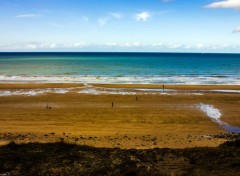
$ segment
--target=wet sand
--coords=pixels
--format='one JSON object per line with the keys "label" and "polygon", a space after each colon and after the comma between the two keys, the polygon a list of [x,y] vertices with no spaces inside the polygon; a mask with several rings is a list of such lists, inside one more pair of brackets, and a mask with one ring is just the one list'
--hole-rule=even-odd
{"label": "wet sand", "polygon": [[240,90],[240,85],[181,85],[158,84],[92,84],[92,85],[100,87],[113,88],[134,88],[145,89],[143,88],[150,89],[162,89],[163,87],[163,85],[166,90],[168,89],[183,90],[200,90],[198,91],[205,90]]}
{"label": "wet sand", "polygon": [[[140,149],[160,147],[161,148],[180,148],[209,146],[213,147],[217,146],[225,141],[225,139],[213,138],[209,135],[227,132],[224,130],[203,112],[199,110],[198,106],[202,103],[212,105],[220,110],[222,114],[221,120],[231,125],[240,126],[240,93],[235,93],[211,92],[207,90],[240,90],[240,86],[229,86],[225,85],[221,86],[165,85],[165,90],[172,89],[186,91],[186,93],[182,93],[170,95],[158,94],[153,94],[121,95],[102,94],[98,95],[84,94],[73,92],[62,94],[49,93],[33,96],[20,95],[16,96],[4,96],[0,97],[0,144],[12,141],[19,143],[36,142],[45,142],[66,141],[72,143],[88,145],[96,147],[107,147],[136,148]],[[82,84],[0,84],[0,90],[30,89],[79,87],[81,90]],[[162,88],[162,85],[115,85],[92,85],[97,87],[114,88],[137,88],[144,89],[148,88],[152,89]],[[203,95],[186,94],[192,89],[196,92],[204,90]]]}

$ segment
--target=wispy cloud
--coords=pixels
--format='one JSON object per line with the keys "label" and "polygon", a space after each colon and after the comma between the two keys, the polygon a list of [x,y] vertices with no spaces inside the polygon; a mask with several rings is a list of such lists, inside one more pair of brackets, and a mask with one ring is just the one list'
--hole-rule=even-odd
{"label": "wispy cloud", "polygon": [[18,18],[30,18],[39,17],[42,15],[38,14],[32,13],[30,14],[23,14],[15,16]]}
{"label": "wispy cloud", "polygon": [[215,2],[205,6],[203,7],[207,8],[232,8],[240,10],[240,0],[225,0],[223,1]]}
{"label": "wispy cloud", "polygon": [[54,23],[47,23],[51,26],[56,27],[63,27],[63,25],[62,24]]}
{"label": "wispy cloud", "polygon": [[109,17],[105,17],[103,18],[99,18],[98,20],[98,24],[101,26],[105,26],[108,21],[109,21]]}
{"label": "wispy cloud", "polygon": [[139,49],[141,50],[142,48],[149,49],[153,49],[154,51],[165,50],[183,50],[181,51],[188,50],[205,51],[216,51],[221,50],[219,51],[225,50],[240,49],[240,45],[216,44],[206,44],[202,43],[194,44],[184,44],[166,43],[157,43],[147,44],[139,42],[127,42],[121,43],[111,42],[113,43],[108,43],[100,45],[98,46],[105,46],[109,48],[123,48],[128,49],[126,48],[135,49]]}
{"label": "wispy cloud", "polygon": [[98,18],[98,24],[101,26],[105,26],[107,23],[108,22],[113,19],[121,19],[123,16],[121,13],[111,12],[107,15],[109,16],[103,17]]}
{"label": "wispy cloud", "polygon": [[125,42],[117,43],[119,42],[103,43],[94,43],[90,44],[82,42],[57,43],[53,42],[22,42],[20,43],[14,43],[10,44],[0,45],[0,50],[3,51],[19,51],[24,50],[22,51],[28,50],[26,51],[44,50],[42,51],[49,50],[77,50],[81,49],[82,50],[88,50],[93,48],[101,50],[101,49],[118,50],[122,51],[127,50],[137,50],[141,51],[143,48],[147,50],[160,51],[177,51],[175,50],[187,51],[192,50],[204,52],[203,51],[215,52],[213,51],[234,50],[238,50],[240,49],[240,45],[234,44],[206,44],[202,43],[194,44],[186,44],[164,43],[154,43],[148,44],[140,42]]}
{"label": "wispy cloud", "polygon": [[238,27],[232,31],[234,32],[232,33],[240,33],[240,26]]}
{"label": "wispy cloud", "polygon": [[226,50],[237,49],[239,48],[240,50],[240,45],[236,45],[220,44],[206,44],[202,43],[194,44],[183,44],[165,43],[154,43],[156,44],[152,44],[153,49],[154,48],[176,50],[174,49],[188,50],[205,51],[215,51],[220,50],[218,51]]}
{"label": "wispy cloud", "polygon": [[40,50],[57,49],[76,49],[85,47],[87,45],[83,42],[78,42],[64,43],[46,42],[21,42],[19,43],[14,43],[2,45],[0,45],[0,49],[3,50]]}
{"label": "wispy cloud", "polygon": [[121,13],[111,12],[109,13],[111,17],[119,19],[123,17],[123,15]]}
{"label": "wispy cloud", "polygon": [[83,48],[89,45],[85,44],[87,43],[81,42],[73,42],[71,43],[58,44],[58,46],[57,44],[58,48],[71,48],[73,49],[76,48]]}
{"label": "wispy cloud", "polygon": [[143,43],[139,42],[125,42],[121,43],[111,42],[113,43],[109,43],[103,44],[103,45],[111,47],[115,47],[128,48],[137,47],[141,47],[145,46]]}
{"label": "wispy cloud", "polygon": [[147,21],[151,16],[149,12],[145,11],[140,13],[135,14],[135,17],[137,21]]}

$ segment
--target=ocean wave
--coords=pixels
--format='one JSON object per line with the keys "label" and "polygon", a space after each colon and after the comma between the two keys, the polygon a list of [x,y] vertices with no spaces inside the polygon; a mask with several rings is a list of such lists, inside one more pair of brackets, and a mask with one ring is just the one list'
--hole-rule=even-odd
{"label": "ocean wave", "polygon": [[0,90],[0,97],[5,96],[16,96],[20,95],[31,96],[35,96],[45,94],[47,93],[64,94],[69,92],[82,94],[101,95],[103,94],[108,95],[128,95],[147,94],[153,94],[174,95],[177,93],[172,90],[166,90],[164,91],[160,89],[142,89],[122,88],[104,88],[87,85],[87,84],[82,87],[62,88],[51,88],[31,89],[22,89],[4,90]]}
{"label": "ocean wave", "polygon": [[38,75],[29,76],[25,75],[16,75],[12,76],[8,75],[0,75],[0,82],[3,83],[99,83],[106,84],[110,83],[117,84],[117,83],[122,84],[192,84],[192,85],[196,84],[201,85],[201,84],[210,85],[215,84],[224,85],[240,85],[240,81],[239,77],[231,76],[224,77],[218,76],[219,77],[213,76],[186,76],[182,75],[176,76],[164,76],[160,75],[144,76],[106,76],[84,75],[58,75],[54,76],[48,75],[44,76]]}

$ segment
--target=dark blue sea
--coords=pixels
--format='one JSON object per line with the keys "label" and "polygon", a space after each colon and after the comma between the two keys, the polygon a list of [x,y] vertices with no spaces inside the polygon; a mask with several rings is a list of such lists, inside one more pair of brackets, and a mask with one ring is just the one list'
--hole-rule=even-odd
{"label": "dark blue sea", "polygon": [[223,84],[240,85],[240,54],[213,54],[191,53],[61,53],[44,53],[40,52],[28,53],[20,52],[22,53],[0,53],[0,83],[31,82],[38,83],[113,83],[123,83],[154,84]]}

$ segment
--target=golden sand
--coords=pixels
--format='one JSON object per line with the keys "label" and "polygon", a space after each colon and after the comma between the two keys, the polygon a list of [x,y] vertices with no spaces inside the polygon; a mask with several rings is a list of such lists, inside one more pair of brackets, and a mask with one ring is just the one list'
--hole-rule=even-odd
{"label": "golden sand", "polygon": [[[136,95],[99,95],[81,94],[73,92],[63,94],[46,93],[42,95],[32,96],[25,96],[21,95],[0,97],[0,137],[1,143],[12,140],[19,142],[47,142],[60,140],[100,147],[142,148],[164,147],[181,148],[199,146],[216,146],[223,142],[223,139],[213,139],[208,135],[226,132],[219,125],[215,123],[203,112],[199,110],[198,105],[201,103],[212,105],[220,110],[222,114],[222,120],[232,125],[240,126],[240,94],[234,93],[228,93],[206,92],[202,95],[186,94],[163,95],[159,94],[138,94],[136,100]],[[13,89],[57,88],[77,87],[81,87],[81,84],[1,84],[0,89],[4,90]],[[188,90],[213,90],[217,89],[226,90],[240,90],[240,86],[220,86],[165,85],[165,89]],[[99,87],[118,88],[161,88],[163,85],[97,85],[93,85]],[[45,109],[48,105],[52,109]]]}

